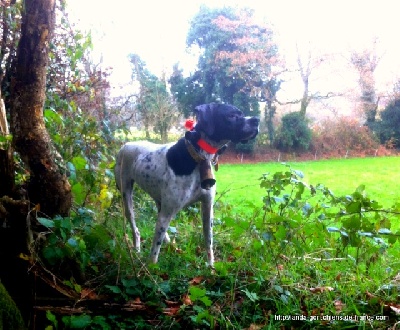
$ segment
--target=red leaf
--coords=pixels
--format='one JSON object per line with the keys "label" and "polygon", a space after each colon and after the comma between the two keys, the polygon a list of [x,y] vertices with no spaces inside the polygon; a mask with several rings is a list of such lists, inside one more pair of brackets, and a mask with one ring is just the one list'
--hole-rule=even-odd
{"label": "red leaf", "polygon": [[204,280],[204,276],[200,276],[193,278],[190,282],[189,280],[189,284],[194,285],[198,285]]}
{"label": "red leaf", "polygon": [[184,294],[182,297],[182,302],[186,305],[188,306],[193,304],[193,303],[190,298],[188,294]]}

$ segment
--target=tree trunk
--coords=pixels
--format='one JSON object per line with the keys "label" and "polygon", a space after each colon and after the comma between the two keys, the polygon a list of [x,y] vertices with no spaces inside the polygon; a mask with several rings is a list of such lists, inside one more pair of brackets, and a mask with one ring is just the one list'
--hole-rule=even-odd
{"label": "tree trunk", "polygon": [[275,130],[273,120],[276,113],[276,108],[272,103],[270,99],[269,98],[266,102],[264,111],[264,115],[267,128],[269,143],[271,145],[273,144],[275,135]]}
{"label": "tree trunk", "polygon": [[300,111],[299,111],[302,116],[305,117],[306,113],[309,104],[310,98],[309,100],[308,89],[308,78],[307,81],[304,81],[304,87],[303,96],[300,103]]}
{"label": "tree trunk", "polygon": [[34,204],[40,204],[40,210],[50,216],[58,215],[68,215],[71,205],[71,188],[66,176],[62,174],[55,160],[56,153],[44,124],[43,113],[43,107],[45,99],[46,76],[50,38],[54,30],[55,20],[55,0],[26,0],[22,21],[21,36],[18,47],[16,60],[13,67],[14,76],[11,83],[10,111],[11,115],[11,131],[13,135],[13,141],[15,148],[30,171],[30,180],[28,188],[28,197]]}

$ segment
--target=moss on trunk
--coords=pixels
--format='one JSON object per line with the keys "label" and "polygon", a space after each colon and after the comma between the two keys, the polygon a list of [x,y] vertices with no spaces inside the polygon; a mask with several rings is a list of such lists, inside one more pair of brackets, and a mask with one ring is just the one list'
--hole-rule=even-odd
{"label": "moss on trunk", "polygon": [[0,281],[0,330],[13,329],[13,330],[26,329],[22,316],[20,312],[15,303],[8,293]]}

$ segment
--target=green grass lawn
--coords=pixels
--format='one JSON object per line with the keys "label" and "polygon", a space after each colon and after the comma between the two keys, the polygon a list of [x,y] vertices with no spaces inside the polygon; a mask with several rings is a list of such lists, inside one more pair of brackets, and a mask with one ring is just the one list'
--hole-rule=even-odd
{"label": "green grass lawn", "polygon": [[[287,162],[293,169],[302,171],[305,174],[304,181],[315,186],[318,184],[322,184],[332,190],[335,195],[340,195],[351,194],[359,185],[364,184],[368,195],[371,199],[377,199],[384,207],[389,207],[399,200],[400,192],[398,189],[398,182],[400,182],[400,157],[340,159],[313,161],[297,162]],[[216,175],[218,184],[217,189],[219,196],[223,195],[224,202],[240,205],[247,201],[254,203],[262,203],[262,199],[264,192],[259,186],[259,178],[265,173],[274,173],[278,171],[283,171],[287,168],[278,162],[273,162],[269,163],[243,164],[221,164]]]}

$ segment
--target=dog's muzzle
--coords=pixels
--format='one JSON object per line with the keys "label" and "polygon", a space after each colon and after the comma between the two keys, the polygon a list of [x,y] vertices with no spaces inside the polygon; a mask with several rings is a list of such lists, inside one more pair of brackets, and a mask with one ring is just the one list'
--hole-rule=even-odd
{"label": "dog's muzzle", "polygon": [[259,127],[260,119],[256,117],[244,117],[244,123],[241,136],[240,137],[237,142],[240,142],[244,143],[255,138],[258,135],[259,131]]}

